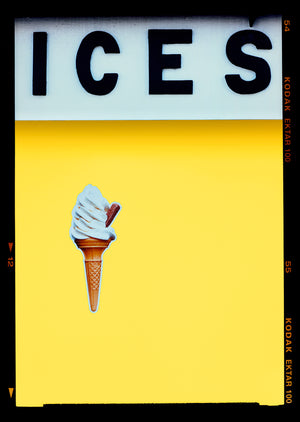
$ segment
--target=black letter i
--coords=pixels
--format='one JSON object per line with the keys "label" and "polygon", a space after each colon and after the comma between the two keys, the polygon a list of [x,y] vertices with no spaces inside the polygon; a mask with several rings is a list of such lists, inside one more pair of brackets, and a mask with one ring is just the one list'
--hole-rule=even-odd
{"label": "black letter i", "polygon": [[46,95],[46,85],[47,63],[47,32],[33,32],[33,63],[32,86],[32,95]]}

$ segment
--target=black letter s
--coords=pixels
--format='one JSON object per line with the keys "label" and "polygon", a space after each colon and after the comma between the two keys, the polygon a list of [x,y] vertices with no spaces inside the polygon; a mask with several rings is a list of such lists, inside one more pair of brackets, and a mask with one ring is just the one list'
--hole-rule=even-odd
{"label": "black letter s", "polygon": [[230,89],[239,94],[251,94],[259,92],[267,88],[271,80],[271,73],[269,65],[264,59],[246,54],[241,49],[244,44],[254,44],[257,49],[272,49],[272,45],[270,39],[262,32],[254,30],[242,30],[232,35],[229,39],[226,46],[226,54],[231,63],[235,65],[256,72],[256,78],[250,81],[243,80],[238,74],[230,75],[225,75],[226,81]]}

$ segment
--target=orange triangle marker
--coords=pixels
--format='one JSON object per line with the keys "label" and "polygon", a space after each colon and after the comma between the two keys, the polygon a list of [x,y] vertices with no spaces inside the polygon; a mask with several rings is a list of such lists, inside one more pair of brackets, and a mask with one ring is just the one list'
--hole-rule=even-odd
{"label": "orange triangle marker", "polygon": [[13,394],[14,389],[15,388],[8,388],[10,397],[11,399]]}
{"label": "orange triangle marker", "polygon": [[13,243],[14,242],[9,242],[8,245],[11,253],[12,250],[13,244]]}

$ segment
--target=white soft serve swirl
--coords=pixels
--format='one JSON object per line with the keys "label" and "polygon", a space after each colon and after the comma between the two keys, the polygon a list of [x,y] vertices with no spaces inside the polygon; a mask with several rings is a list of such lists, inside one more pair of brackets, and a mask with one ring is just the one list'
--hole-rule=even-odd
{"label": "white soft serve swirl", "polygon": [[95,186],[89,184],[84,189],[77,197],[77,201],[72,211],[72,222],[70,232],[71,240],[80,239],[84,239],[91,237],[106,240],[110,238],[115,239],[116,235],[114,229],[111,227],[106,227],[105,225],[107,217],[106,211],[110,206],[109,202],[103,197],[99,189]]}

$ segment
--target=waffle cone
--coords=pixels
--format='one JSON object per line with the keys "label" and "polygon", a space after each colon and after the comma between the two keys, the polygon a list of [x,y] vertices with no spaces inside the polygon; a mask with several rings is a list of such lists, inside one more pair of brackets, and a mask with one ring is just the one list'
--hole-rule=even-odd
{"label": "waffle cone", "polygon": [[102,261],[102,255],[105,250],[109,245],[112,239],[105,240],[93,238],[88,238],[86,239],[75,239],[75,243],[82,252],[84,257],[85,271],[88,293],[89,298],[90,308],[92,312],[97,312],[100,290],[101,283]]}

